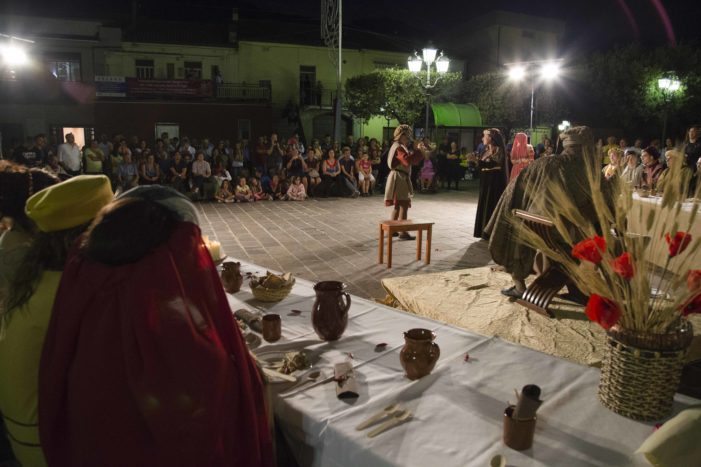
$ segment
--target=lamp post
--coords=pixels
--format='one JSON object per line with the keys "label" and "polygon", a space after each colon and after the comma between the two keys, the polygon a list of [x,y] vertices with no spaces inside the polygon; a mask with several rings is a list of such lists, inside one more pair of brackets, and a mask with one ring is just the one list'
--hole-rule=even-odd
{"label": "lamp post", "polygon": [[[430,44],[426,48],[422,49],[422,54],[420,57],[416,51],[413,56],[408,57],[408,68],[412,73],[417,74],[421,71],[424,64],[426,67],[426,80],[421,82],[426,92],[425,127],[425,136],[428,136],[429,122],[430,89],[434,88],[439,80],[441,75],[447,72],[449,68],[449,59],[443,56],[443,51],[440,52]],[[436,75],[433,82],[431,78],[432,67],[435,67]]]}
{"label": "lamp post", "polygon": [[658,79],[658,87],[662,93],[664,98],[663,121],[663,127],[661,143],[664,146],[666,139],[666,132],[669,108],[671,100],[674,96],[681,88],[681,83],[674,73],[667,72],[663,77]]}
{"label": "lamp post", "polygon": [[507,74],[510,80],[519,82],[529,77],[530,81],[530,89],[531,93],[530,100],[530,113],[529,136],[532,137],[534,125],[534,101],[536,86],[543,81],[553,81],[558,78],[561,72],[561,60],[536,60],[534,61],[509,63],[505,65],[507,68]]}

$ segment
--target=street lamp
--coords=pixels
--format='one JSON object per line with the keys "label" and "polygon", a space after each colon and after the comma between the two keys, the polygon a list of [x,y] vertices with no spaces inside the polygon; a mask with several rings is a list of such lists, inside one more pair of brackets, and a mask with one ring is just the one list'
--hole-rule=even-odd
{"label": "street lamp", "polygon": [[561,75],[561,60],[537,60],[536,61],[522,62],[506,64],[508,78],[513,81],[519,82],[523,80],[528,76],[530,80],[531,90],[529,136],[532,136],[534,125],[534,99],[537,82],[536,77],[541,81],[554,81]]}
{"label": "street lamp", "polygon": [[[440,76],[448,71],[450,62],[448,58],[444,57],[442,51],[440,52],[430,44],[423,49],[420,57],[417,52],[408,58],[408,67],[411,72],[415,74],[420,73],[425,63],[426,69],[426,80],[422,84],[426,92],[426,101],[425,136],[428,136],[430,96],[429,90],[435,87],[440,78]],[[431,75],[432,67],[435,67],[437,75],[432,82]]]}
{"label": "street lamp", "polygon": [[663,120],[662,145],[666,140],[666,132],[669,108],[671,100],[674,96],[681,88],[681,82],[674,73],[668,72],[663,77],[658,79],[658,87],[662,93],[664,99]]}

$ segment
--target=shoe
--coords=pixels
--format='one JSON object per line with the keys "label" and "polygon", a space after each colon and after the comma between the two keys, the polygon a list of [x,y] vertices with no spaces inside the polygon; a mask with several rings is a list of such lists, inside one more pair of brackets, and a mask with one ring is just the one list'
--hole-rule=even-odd
{"label": "shoe", "polygon": [[399,239],[402,240],[415,240],[416,237],[411,235],[407,233],[403,233],[405,234],[399,235]]}
{"label": "shoe", "polygon": [[504,289],[501,290],[501,294],[511,298],[518,299],[522,297],[523,293],[521,293],[517,291],[515,286],[513,286],[508,288]]}

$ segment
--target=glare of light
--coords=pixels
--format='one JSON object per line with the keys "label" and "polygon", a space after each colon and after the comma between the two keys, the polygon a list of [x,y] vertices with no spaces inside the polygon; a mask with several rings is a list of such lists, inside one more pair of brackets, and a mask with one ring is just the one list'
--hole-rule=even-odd
{"label": "glare of light", "polygon": [[679,90],[681,86],[681,83],[677,80],[672,80],[670,84],[669,89],[670,91],[675,92]]}
{"label": "glare of light", "polygon": [[569,121],[565,120],[563,120],[561,124],[558,125],[558,130],[561,132],[563,132],[570,128],[571,124]]}
{"label": "glare of light", "polygon": [[28,60],[27,54],[24,49],[20,47],[15,44],[10,43],[0,46],[0,53],[4,62],[10,66],[20,66],[25,64]]}
{"label": "glare of light", "polygon": [[420,71],[422,66],[422,60],[416,57],[409,57],[408,62],[408,67],[411,72],[416,73]]}
{"label": "glare of light", "polygon": [[425,48],[422,51],[422,55],[423,61],[429,64],[433,63],[435,61],[437,53],[437,49],[434,48],[430,46]]}
{"label": "glare of light", "polygon": [[658,79],[658,87],[664,91],[675,92],[679,90],[681,86],[681,82],[679,80],[672,78],[666,77]]}
{"label": "glare of light", "polygon": [[435,63],[436,68],[438,73],[445,73],[448,71],[450,62],[449,59],[441,57]]}
{"label": "glare of light", "polygon": [[509,79],[516,81],[518,81],[522,80],[525,76],[526,75],[526,71],[525,67],[518,65],[514,66],[513,66],[508,69],[508,75]]}
{"label": "glare of light", "polygon": [[555,79],[559,76],[560,72],[560,65],[555,62],[548,62],[550,63],[545,63],[541,66],[540,73],[542,78],[547,80],[551,80]]}

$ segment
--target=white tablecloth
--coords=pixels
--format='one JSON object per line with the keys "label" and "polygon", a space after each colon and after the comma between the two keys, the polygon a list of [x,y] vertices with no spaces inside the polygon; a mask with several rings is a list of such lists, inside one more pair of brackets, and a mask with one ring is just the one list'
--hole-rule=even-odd
{"label": "white tablecloth", "polygon": [[[651,236],[651,248],[648,254],[648,258],[652,263],[663,267],[667,259],[668,251],[667,244],[664,239],[664,234],[670,231],[675,223],[678,231],[687,231],[692,235],[692,243],[701,238],[701,207],[696,206],[697,210],[696,218],[691,223],[691,217],[695,203],[688,202],[682,203],[681,207],[676,206],[662,208],[662,197],[653,197],[641,198],[634,192],[632,206],[628,218],[628,232]],[[701,248],[688,263],[697,267],[701,264]],[[671,259],[670,266],[672,271],[685,255]],[[653,214],[658,220],[648,229],[648,218]]]}
{"label": "white tablecloth", "polygon": [[[636,422],[617,415],[604,408],[597,400],[599,370],[579,365],[494,338],[486,337],[380,305],[353,296],[348,328],[339,342],[325,343],[317,338],[311,325],[311,311],[314,295],[311,283],[299,279],[290,296],[278,304],[263,304],[254,300],[247,285],[235,296],[229,296],[232,309],[255,307],[282,315],[283,339],[272,345],[265,344],[255,352],[282,349],[307,349],[322,373],[322,381],[306,381],[290,388],[280,385],[274,404],[276,420],[298,462],[303,466],[341,467],[408,466],[486,466],[495,454],[505,455],[510,466],[530,466],[629,465],[635,462],[632,454],[653,429],[653,424]],[[514,390],[530,383],[541,385],[544,403],[540,409],[533,448],[523,452],[512,451],[502,443],[502,415],[508,401],[515,402]],[[442,354],[432,374],[412,383],[404,377],[399,357],[404,331],[416,326],[435,330]],[[384,407],[397,401],[413,412],[413,420],[371,439],[353,427]],[[335,393],[335,383],[330,380],[333,364],[349,358],[350,352],[360,387],[360,397],[354,400],[339,400]],[[678,395],[674,413],[698,401]],[[244,271],[262,271],[253,265],[241,264]],[[386,351],[376,352],[375,345],[387,342]],[[470,354],[469,362],[463,361],[466,351]],[[302,310],[299,316],[290,310]]]}

